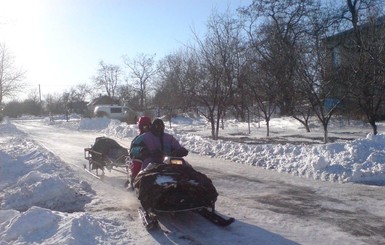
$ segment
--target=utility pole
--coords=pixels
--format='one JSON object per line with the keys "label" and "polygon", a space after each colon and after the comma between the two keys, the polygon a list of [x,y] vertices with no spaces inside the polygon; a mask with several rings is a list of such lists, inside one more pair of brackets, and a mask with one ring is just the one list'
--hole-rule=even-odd
{"label": "utility pole", "polygon": [[38,85],[39,91],[39,101],[41,105],[41,91],[40,84]]}
{"label": "utility pole", "polygon": [[41,91],[40,84],[38,85],[39,93],[39,99],[40,113],[40,117],[43,113],[42,105],[41,96]]}

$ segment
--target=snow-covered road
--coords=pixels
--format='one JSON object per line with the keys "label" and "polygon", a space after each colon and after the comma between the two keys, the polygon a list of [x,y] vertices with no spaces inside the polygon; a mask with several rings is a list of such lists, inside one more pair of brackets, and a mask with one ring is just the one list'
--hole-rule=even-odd
{"label": "snow-covered road", "polygon": [[[96,192],[98,197],[86,206],[86,211],[96,216],[113,217],[118,221],[117,225],[122,227],[122,244],[292,244],[385,244],[385,210],[385,188],[381,187],[348,183],[344,184],[316,181],[277,172],[194,154],[190,153],[187,159],[198,171],[203,172],[211,178],[219,193],[216,210],[221,214],[234,217],[237,221],[229,227],[223,228],[216,227],[197,215],[188,213],[173,216],[164,215],[160,218],[163,223],[162,229],[149,232],[142,228],[136,211],[139,204],[134,194],[122,187],[127,176],[117,172],[107,172],[102,181],[95,179],[83,170],[83,164],[88,163],[84,158],[84,148],[89,147],[100,134],[94,131],[87,132],[72,130],[46,125],[38,120],[20,120],[12,122],[29,137],[61,159],[73,169],[78,177],[87,181]],[[127,148],[132,138],[115,139]]]}

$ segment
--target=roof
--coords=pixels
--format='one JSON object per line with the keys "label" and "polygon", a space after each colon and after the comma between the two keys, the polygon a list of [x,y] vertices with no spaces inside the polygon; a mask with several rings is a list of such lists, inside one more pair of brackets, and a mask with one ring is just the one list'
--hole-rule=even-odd
{"label": "roof", "polygon": [[104,96],[99,96],[99,97],[92,100],[88,105],[89,106],[101,105],[102,104],[108,105],[115,104],[119,104],[119,100],[117,99],[112,98],[106,95],[102,95]]}
{"label": "roof", "polygon": [[[329,42],[344,37],[351,35],[354,31],[354,28],[353,28],[343,31],[331,36],[324,39],[325,42]],[[375,26],[378,27],[382,25],[384,25],[385,27],[385,16],[382,16],[375,19]],[[370,27],[374,23],[369,22],[367,22],[359,26],[360,31],[361,30],[364,30]]]}

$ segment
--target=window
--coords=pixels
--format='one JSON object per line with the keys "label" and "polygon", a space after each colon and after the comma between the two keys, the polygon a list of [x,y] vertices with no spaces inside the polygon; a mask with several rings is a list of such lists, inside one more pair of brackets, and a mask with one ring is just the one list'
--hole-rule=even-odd
{"label": "window", "polygon": [[122,113],[122,108],[118,107],[112,107],[111,109],[111,113]]}
{"label": "window", "polygon": [[339,47],[334,47],[332,51],[332,62],[334,67],[339,67],[341,64],[341,52]]}

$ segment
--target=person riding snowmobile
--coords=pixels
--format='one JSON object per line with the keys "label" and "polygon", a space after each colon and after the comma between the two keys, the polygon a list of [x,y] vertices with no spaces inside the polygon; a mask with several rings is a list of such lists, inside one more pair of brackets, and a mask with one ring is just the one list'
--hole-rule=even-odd
{"label": "person riding snowmobile", "polygon": [[[210,178],[196,170],[189,164],[184,163],[180,164],[162,164],[164,160],[164,156],[177,157],[183,157],[188,154],[188,150],[182,146],[173,136],[164,132],[164,122],[160,119],[155,119],[152,124],[151,131],[138,136],[134,141],[131,150],[131,155],[143,157],[142,171],[139,172],[134,182],[135,192],[140,202],[139,213],[146,228],[149,229],[157,225],[157,213],[162,212],[180,212],[195,211],[215,224],[222,226],[226,226],[234,222],[234,218],[227,219],[215,213],[215,203],[217,199],[218,193]],[[153,167],[147,167],[150,162]]]}
{"label": "person riding snowmobile", "polygon": [[130,154],[134,157],[143,159],[142,169],[145,169],[150,162],[158,163],[162,163],[164,159],[164,156],[173,156],[182,157],[187,156],[188,150],[180,145],[180,144],[173,136],[169,134],[164,132],[164,128],[165,128],[163,120],[159,119],[155,119],[151,126],[151,131],[138,136],[133,142],[132,146],[130,150]]}
{"label": "person riding snowmobile", "polygon": [[[130,179],[131,186],[133,189],[133,183],[135,178],[141,169],[143,161],[144,160],[140,157],[135,157],[131,154],[130,153],[131,162],[129,166],[131,174]],[[145,116],[141,116],[143,117],[140,117],[137,123],[139,132],[139,135],[138,135],[131,141],[130,152],[133,146],[133,143],[137,137],[145,133],[150,131],[151,127],[151,121],[150,117]]]}

